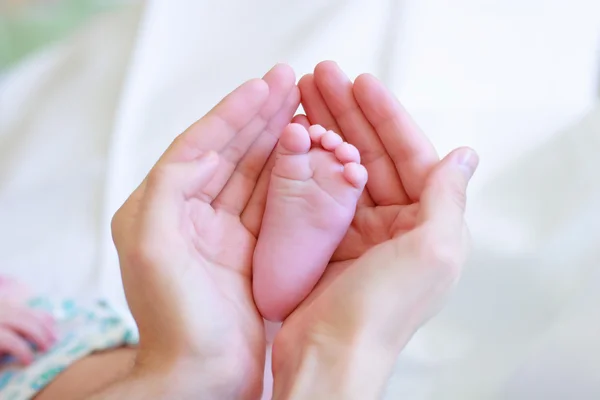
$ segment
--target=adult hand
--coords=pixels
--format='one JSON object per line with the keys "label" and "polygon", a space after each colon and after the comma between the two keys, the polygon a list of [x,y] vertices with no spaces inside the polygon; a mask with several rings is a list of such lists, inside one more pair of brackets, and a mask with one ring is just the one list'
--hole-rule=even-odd
{"label": "adult hand", "polygon": [[269,175],[263,170],[283,128],[288,124],[299,104],[299,94],[291,67],[279,64],[261,79],[251,80],[233,91],[205,116],[176,138],[145,179],[116,213],[112,223],[113,238],[118,252],[127,300],[140,332],[140,348],[137,363],[142,369],[155,371],[157,377],[171,377],[175,382],[165,383],[173,388],[184,387],[182,375],[174,369],[188,366],[193,375],[194,388],[183,388],[175,397],[257,398],[261,393],[265,350],[263,321],[254,305],[251,286],[251,261],[262,216]]}
{"label": "adult hand", "polygon": [[434,149],[390,92],[371,75],[361,75],[353,85],[335,64],[327,61],[317,66],[314,74],[303,77],[299,84],[307,117],[296,117],[296,122],[322,125],[341,134],[360,151],[369,179],[352,224],[317,287],[285,321],[273,344],[274,398],[322,396],[335,393],[338,398],[377,398],[384,386],[397,355],[413,334],[435,311],[458,277],[466,254],[467,233],[463,218],[467,185],[477,165],[477,156],[469,149],[457,149],[440,162]]}

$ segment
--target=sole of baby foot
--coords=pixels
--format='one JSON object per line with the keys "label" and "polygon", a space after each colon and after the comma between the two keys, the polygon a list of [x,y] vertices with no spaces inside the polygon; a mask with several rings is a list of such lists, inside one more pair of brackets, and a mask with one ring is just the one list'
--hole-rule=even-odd
{"label": "sole of baby foot", "polygon": [[308,295],[320,278],[333,253],[344,236],[354,216],[358,199],[367,181],[367,171],[360,163],[360,155],[355,147],[343,141],[340,136],[317,125],[311,126],[308,130],[299,124],[290,124],[282,134],[276,152],[276,161],[272,171],[265,212],[254,256],[253,289],[256,303],[263,316],[268,320],[281,321]]}

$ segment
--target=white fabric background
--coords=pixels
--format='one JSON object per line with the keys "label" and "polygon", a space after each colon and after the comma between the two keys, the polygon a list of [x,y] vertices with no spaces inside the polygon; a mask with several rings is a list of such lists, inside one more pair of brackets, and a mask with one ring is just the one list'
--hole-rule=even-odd
{"label": "white fabric background", "polygon": [[475,0],[275,1],[178,1],[156,0],[99,18],[65,42],[27,60],[0,81],[0,273],[12,273],[46,294],[86,297],[104,295],[124,304],[118,269],[109,231],[110,217],[173,138],[243,80],[262,75],[274,62],[290,62],[299,76],[324,59],[334,59],[353,77],[362,72],[373,72],[391,86],[442,153],[462,144],[478,149],[482,162],[471,189],[468,217],[476,247],[461,285],[443,313],[418,333],[400,359],[389,389],[389,398],[459,400],[600,399],[600,246],[600,179],[600,107],[598,103],[600,67],[600,2],[589,0]]}

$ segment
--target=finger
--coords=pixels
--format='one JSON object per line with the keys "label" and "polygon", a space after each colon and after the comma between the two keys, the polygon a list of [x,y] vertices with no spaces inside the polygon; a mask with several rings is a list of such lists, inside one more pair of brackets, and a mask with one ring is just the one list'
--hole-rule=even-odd
{"label": "finger", "polygon": [[266,204],[268,189],[272,170],[274,166],[276,158],[276,152],[272,152],[263,170],[260,175],[255,188],[249,201],[241,216],[241,223],[256,237],[258,237]]}
{"label": "finger", "polygon": [[412,201],[419,200],[426,177],[439,159],[433,146],[421,131],[404,108],[384,85],[371,75],[366,74],[358,77],[355,82],[353,90],[356,99],[365,116],[377,133],[384,147],[394,163],[405,190]]}
{"label": "finger", "polygon": [[0,327],[0,353],[8,354],[17,359],[18,362],[23,365],[28,365],[33,361],[34,357],[33,351],[26,340],[10,330]]}
{"label": "finger", "polygon": [[54,341],[52,336],[47,331],[44,326],[45,322],[35,311],[24,307],[23,308],[14,310],[14,314],[12,318],[7,318],[2,321],[2,326],[15,332],[27,339],[39,349],[44,351],[51,347]]}
{"label": "finger", "polygon": [[264,131],[252,145],[250,149],[238,165],[227,184],[213,203],[213,208],[218,209],[225,209],[230,213],[239,216],[246,206],[255,188],[258,179],[285,126],[287,125],[299,106],[299,92],[292,79],[288,82],[292,83],[288,96],[283,105],[271,119]]}
{"label": "finger", "polygon": [[[301,95],[301,102],[310,125],[321,125],[327,130],[331,130],[338,133],[344,138],[344,134],[340,129],[328,108],[328,106],[318,89],[315,82],[315,78],[313,74],[307,74],[301,78],[298,85]],[[370,195],[368,188],[362,192],[358,202],[358,206],[373,206],[374,202]]]}
{"label": "finger", "polygon": [[478,165],[478,156],[474,151],[468,148],[460,148],[453,151],[440,162],[432,171],[426,182],[421,198],[421,207],[418,219],[420,224],[427,223],[435,232],[443,237],[452,237],[461,238],[466,202],[466,191],[469,182]]}
{"label": "finger", "polygon": [[[296,109],[292,111],[283,125],[281,123],[281,118],[278,112],[282,109],[291,92],[295,91],[295,75],[291,67],[284,64],[279,64],[274,67],[263,77],[263,81],[267,83],[269,94],[268,98],[256,116],[240,131],[220,153],[220,166],[215,177],[204,190],[205,194],[214,200],[224,188],[242,159],[259,136],[266,135],[278,135],[283,127],[288,123]],[[259,164],[261,169],[273,148],[268,148],[269,143],[273,143],[272,139],[263,144],[259,152],[267,154],[253,161]]]}
{"label": "finger", "polygon": [[298,83],[298,86],[300,90],[302,105],[306,113],[307,118],[311,125],[320,124],[328,130],[332,130],[339,133],[341,132],[333,116],[329,110],[327,104],[323,98],[316,85],[314,75],[312,74],[307,74],[302,77]]}
{"label": "finger", "polygon": [[247,126],[254,123],[259,116],[259,112],[269,97],[269,86],[261,79],[253,79],[243,84],[228,95],[203,117],[178,136],[162,156],[159,162],[181,162],[190,161],[197,158],[207,151],[212,150],[219,152],[223,151],[229,144],[233,138],[237,135]]}
{"label": "finger", "polygon": [[52,345],[56,342],[57,336],[55,321],[54,317],[50,314],[46,312],[39,310],[34,310],[36,317],[42,321],[42,326],[48,335],[51,339]]}
{"label": "finger", "polygon": [[367,183],[369,193],[374,202],[379,205],[402,204],[408,204],[410,200],[406,192],[394,163],[388,154],[375,130],[363,113],[353,94],[353,84],[336,63],[329,61],[321,62],[315,69],[314,78],[317,87],[329,110],[347,141],[355,146],[361,154],[362,164],[366,167],[371,178]]}
{"label": "finger", "polygon": [[305,127],[305,129],[308,129],[310,127],[310,123],[307,117],[303,114],[299,114],[299,115],[294,116],[291,121],[292,123],[296,123],[301,125]]}

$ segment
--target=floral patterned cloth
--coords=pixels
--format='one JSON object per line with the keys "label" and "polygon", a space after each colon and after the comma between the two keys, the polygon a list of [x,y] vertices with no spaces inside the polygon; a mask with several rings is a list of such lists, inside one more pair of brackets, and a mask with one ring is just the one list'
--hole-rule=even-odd
{"label": "floral patterned cloth", "polygon": [[45,298],[36,298],[29,301],[32,307],[48,311],[55,317],[58,330],[58,339],[54,346],[46,352],[37,354],[34,362],[26,367],[16,364],[11,357],[0,358],[0,398],[4,400],[21,400],[30,399],[64,370],[78,360],[94,352],[129,345],[135,345],[138,341],[137,331],[134,325],[104,301],[98,301],[88,307],[83,307],[71,300],[55,301]]}

